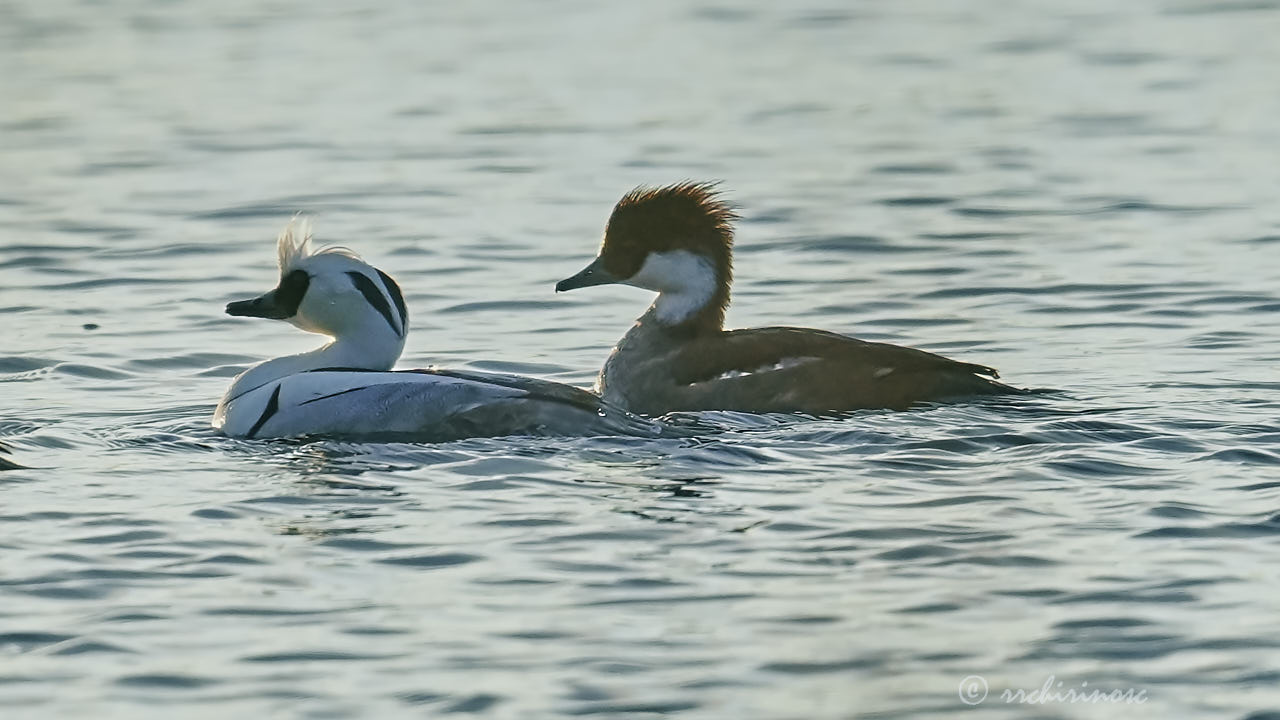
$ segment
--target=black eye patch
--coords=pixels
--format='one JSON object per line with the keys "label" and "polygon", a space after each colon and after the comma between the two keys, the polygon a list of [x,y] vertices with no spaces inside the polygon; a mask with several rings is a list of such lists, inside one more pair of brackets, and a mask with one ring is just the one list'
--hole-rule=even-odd
{"label": "black eye patch", "polygon": [[[395,321],[391,307],[386,297],[372,280],[360,272],[352,271],[345,272],[351,279],[354,285],[361,293],[373,308],[379,312],[398,336],[402,334]],[[404,302],[401,298],[400,303]]]}
{"label": "black eye patch", "polygon": [[272,302],[279,319],[289,318],[294,316],[308,289],[310,280],[310,276],[303,270],[293,270],[280,280],[279,284],[272,294]]}

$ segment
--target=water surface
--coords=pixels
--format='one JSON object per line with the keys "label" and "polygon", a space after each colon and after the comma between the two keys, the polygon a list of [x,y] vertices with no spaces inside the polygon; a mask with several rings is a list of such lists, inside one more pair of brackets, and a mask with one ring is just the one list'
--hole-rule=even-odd
{"label": "water surface", "polygon": [[[5,717],[535,717],[950,718],[963,711],[1006,717],[1273,717],[1280,709],[1280,245],[1277,2],[1135,2],[599,3],[207,3],[16,3],[0,12],[0,438],[27,469],[0,474],[0,701]],[[348,245],[400,279],[415,326],[402,362],[519,372],[585,385],[649,297],[629,287],[551,293],[591,257],[612,203],[633,185],[719,178],[742,213],[732,325],[799,324],[901,343],[1000,368],[1007,381],[1057,394],[831,420],[705,414],[722,431],[694,439],[485,439],[435,445],[247,442],[218,437],[207,422],[230,377],[258,360],[317,343],[282,324],[225,317],[222,306],[273,286],[274,233],[298,210],[313,215],[319,240]],[[1071,687],[1144,688],[1146,704],[1006,706],[1001,690],[1038,688],[1051,676]],[[962,703],[957,685],[979,674],[992,693],[976,710]]]}

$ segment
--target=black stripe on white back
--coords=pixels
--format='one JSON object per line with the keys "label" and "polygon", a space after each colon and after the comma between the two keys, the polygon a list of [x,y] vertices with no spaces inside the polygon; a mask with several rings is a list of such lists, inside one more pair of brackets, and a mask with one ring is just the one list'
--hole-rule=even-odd
{"label": "black stripe on white back", "polygon": [[361,293],[373,308],[379,312],[398,336],[403,336],[403,330],[397,326],[391,307],[384,292],[368,277],[362,273],[355,271],[347,271],[346,273],[351,279],[354,285]]}
{"label": "black stripe on white back", "polygon": [[370,386],[360,386],[325,395],[300,402],[299,405],[304,405],[344,395],[349,393],[361,391],[366,389]]}
{"label": "black stripe on white back", "polygon": [[399,313],[401,320],[401,328],[407,331],[408,321],[407,307],[400,288],[396,282],[388,275],[379,269],[375,268],[395,306]]}

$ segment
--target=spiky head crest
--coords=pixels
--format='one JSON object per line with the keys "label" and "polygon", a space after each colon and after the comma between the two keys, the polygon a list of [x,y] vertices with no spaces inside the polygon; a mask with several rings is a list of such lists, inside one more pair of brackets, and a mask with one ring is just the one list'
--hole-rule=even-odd
{"label": "spiky head crest", "polygon": [[317,249],[313,248],[312,241],[313,234],[310,219],[298,213],[277,236],[277,255],[281,278],[285,276],[302,265],[307,259],[317,255],[328,254],[336,254],[359,260],[359,256],[348,248],[337,246],[328,246]]}
{"label": "spiky head crest", "polygon": [[623,196],[615,206],[607,225],[601,254],[606,260],[607,268],[617,276],[625,278],[637,271],[649,253],[683,249],[711,259],[717,267],[730,268],[733,239],[733,223],[739,216],[723,198],[715,182],[685,182],[661,187],[637,187]]}
{"label": "spiky head crest", "polygon": [[312,233],[310,220],[303,215],[295,215],[277,237],[277,256],[281,276],[284,276],[299,266],[302,261],[313,254],[311,246]]}

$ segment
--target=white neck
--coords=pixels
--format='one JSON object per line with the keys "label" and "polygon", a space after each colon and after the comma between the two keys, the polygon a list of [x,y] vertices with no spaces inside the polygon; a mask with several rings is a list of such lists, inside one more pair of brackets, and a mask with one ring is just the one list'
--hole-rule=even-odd
{"label": "white neck", "polygon": [[391,370],[403,350],[404,340],[386,331],[362,333],[355,337],[341,337],[315,350],[298,354],[279,357],[265,361],[248,369],[236,378],[222,400],[223,405],[243,393],[280,378],[306,371],[336,367],[381,371]]}
{"label": "white neck", "polygon": [[624,283],[630,285],[659,292],[651,310],[658,321],[665,325],[678,325],[702,310],[712,298],[716,289],[716,274],[712,263],[705,257],[683,250],[649,254],[639,271]]}

